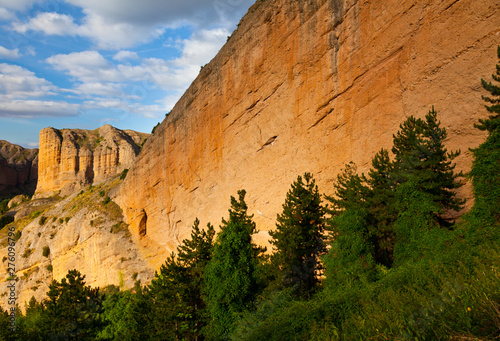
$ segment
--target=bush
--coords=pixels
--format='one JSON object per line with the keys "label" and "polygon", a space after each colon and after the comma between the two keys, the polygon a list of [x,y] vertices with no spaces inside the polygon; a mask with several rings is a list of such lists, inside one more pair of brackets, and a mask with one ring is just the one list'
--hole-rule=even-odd
{"label": "bush", "polygon": [[13,222],[14,221],[14,217],[12,216],[4,216],[0,218],[0,229],[1,229],[7,225]]}
{"label": "bush", "polygon": [[22,257],[25,258],[29,257],[33,252],[33,249],[29,248],[27,248],[23,254]]}
{"label": "bush", "polygon": [[39,225],[42,226],[45,224],[48,219],[47,217],[43,216],[42,216],[39,221]]}
{"label": "bush", "polygon": [[108,195],[103,201],[103,205],[107,205],[111,200],[111,199]]}
{"label": "bush", "polygon": [[54,271],[53,270],[53,268],[52,264],[50,264],[45,268],[50,272]]}
{"label": "bush", "polygon": [[100,197],[104,197],[105,193],[104,189],[103,191],[102,189],[100,192],[99,190],[99,195]]}
{"label": "bush", "polygon": [[44,257],[48,257],[50,253],[50,249],[49,246],[44,246],[43,249],[42,254]]}
{"label": "bush", "polygon": [[128,173],[129,169],[124,169],[121,174],[120,176],[120,180],[124,180],[126,177]]}

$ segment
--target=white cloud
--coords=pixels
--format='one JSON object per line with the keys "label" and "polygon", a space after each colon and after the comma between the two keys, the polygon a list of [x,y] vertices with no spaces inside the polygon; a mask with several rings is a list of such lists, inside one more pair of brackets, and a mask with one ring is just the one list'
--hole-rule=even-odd
{"label": "white cloud", "polygon": [[13,50],[10,50],[2,46],[0,46],[0,57],[3,58],[13,59],[21,57],[20,56],[19,51],[17,48]]}
{"label": "white cloud", "polygon": [[9,9],[16,10],[20,11],[30,7],[35,3],[40,1],[38,0],[0,0],[0,7],[3,7]]}
{"label": "white cloud", "polygon": [[12,28],[19,33],[25,33],[30,30],[43,32],[48,35],[74,35],[78,34],[80,30],[79,26],[75,24],[73,19],[70,15],[55,13],[49,13],[45,12],[39,14],[35,17],[30,19],[27,23],[13,23]]}
{"label": "white cloud", "polygon": [[119,61],[123,61],[128,59],[130,60],[134,60],[139,59],[139,56],[134,52],[126,50],[121,50],[113,56],[113,59]]}
{"label": "white cloud", "polygon": [[203,65],[213,58],[226,41],[227,37],[230,33],[227,29],[214,29],[212,30],[202,30],[194,33],[190,38],[185,40],[181,57],[174,62],[180,66],[191,65]]}
{"label": "white cloud", "polygon": [[0,8],[0,20],[9,20],[13,18],[14,18],[14,14],[5,8],[1,7]]}
{"label": "white cloud", "polygon": [[[198,0],[168,1],[144,0],[139,4],[136,0],[65,0],[70,4],[81,7],[85,15],[80,26],[76,24],[73,17],[65,14],[43,12],[23,23],[15,23],[11,26],[16,32],[24,33],[30,30],[43,32],[49,35],[76,35],[90,39],[100,49],[119,50],[151,41],[159,37],[164,33],[166,28],[174,28],[187,25],[195,27],[212,27],[216,24],[220,27],[228,27],[234,25],[244,12],[253,2],[252,0],[218,0],[214,1]],[[25,1],[26,5],[20,7],[26,6],[34,1]]]}
{"label": "white cloud", "polygon": [[53,94],[56,88],[53,84],[44,79],[36,77],[34,73],[26,69],[19,66],[2,63],[0,66],[0,93],[2,101],[2,105],[5,105],[5,100],[44,96]]}
{"label": "white cloud", "polygon": [[60,54],[49,57],[46,61],[53,66],[56,70],[63,71],[81,82],[86,83],[113,82],[119,82],[124,81],[127,79],[118,72],[116,68],[97,51],[86,51],[82,52],[75,52],[68,54]]}
{"label": "white cloud", "polygon": [[77,115],[80,105],[68,103],[63,101],[54,101],[32,100],[11,100],[13,101],[4,102],[0,108],[0,117],[10,117],[33,118],[42,116],[47,117],[52,117],[73,116]]}
{"label": "white cloud", "polygon": [[109,97],[115,97],[123,95],[123,91],[121,85],[113,83],[85,83],[77,85],[75,89],[76,93],[83,94],[88,96],[93,95]]}
{"label": "white cloud", "polygon": [[41,116],[71,116],[77,114],[79,106],[78,104],[73,104],[62,101],[54,101],[43,99],[34,99],[57,94],[58,88],[48,81],[42,78],[37,77],[34,73],[20,66],[0,63],[0,101],[2,104],[0,107],[0,117],[18,117],[31,118]]}

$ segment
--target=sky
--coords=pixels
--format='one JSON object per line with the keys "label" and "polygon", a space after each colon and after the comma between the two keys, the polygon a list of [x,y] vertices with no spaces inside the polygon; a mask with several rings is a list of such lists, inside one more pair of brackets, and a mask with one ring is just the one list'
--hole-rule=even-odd
{"label": "sky", "polygon": [[154,126],[164,118],[198,74],[201,67],[213,58],[234,30],[238,22],[255,0],[57,0],[53,1],[27,0],[0,0],[0,139],[29,148],[37,148],[39,132],[44,127],[95,129],[107,123],[121,129],[131,129],[142,132],[150,132]]}

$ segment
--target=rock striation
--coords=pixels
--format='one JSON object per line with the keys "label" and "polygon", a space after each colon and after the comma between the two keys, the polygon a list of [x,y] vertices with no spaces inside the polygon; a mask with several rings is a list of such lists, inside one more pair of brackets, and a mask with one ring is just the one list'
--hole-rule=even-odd
{"label": "rock striation", "polygon": [[[266,230],[272,228],[291,182],[306,171],[313,172],[322,192],[331,193],[333,180],[347,162],[354,161],[363,172],[369,168],[371,158],[381,147],[390,148],[393,134],[408,115],[423,117],[433,104],[439,112],[442,124],[448,131],[447,147],[451,150],[462,149],[462,154],[456,161],[460,170],[468,170],[471,164],[470,149],[480,144],[485,135],[472,127],[473,123],[486,114],[481,99],[480,77],[489,78],[494,69],[496,47],[500,42],[500,2],[488,0],[269,0],[255,2],[226,44],[209,64],[202,68],[199,75],[147,142],[116,196],[133,231],[150,252],[149,261],[156,268],[182,239],[188,236],[195,217],[217,224],[227,213],[230,195],[242,188],[247,190],[247,203],[262,233],[259,238],[266,240]],[[467,185],[460,195],[471,196]]]}
{"label": "rock striation", "polygon": [[27,149],[0,139],[0,197],[23,193],[32,195],[36,186],[38,174],[38,149]]}
{"label": "rock striation", "polygon": [[45,128],[40,131],[40,147],[38,183],[34,197],[49,196],[59,191],[63,195],[69,194],[90,184],[97,183],[130,167],[141,149],[142,144],[149,135],[129,130],[120,130],[109,125],[105,125],[95,130],[65,129]]}

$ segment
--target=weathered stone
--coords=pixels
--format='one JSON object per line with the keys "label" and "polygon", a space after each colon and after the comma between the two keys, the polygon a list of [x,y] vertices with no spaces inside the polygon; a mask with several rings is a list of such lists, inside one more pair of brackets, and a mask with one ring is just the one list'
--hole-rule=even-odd
{"label": "weathered stone", "polygon": [[[446,143],[449,150],[462,149],[462,155],[456,159],[459,170],[469,170],[471,163],[471,149],[484,140],[484,134],[472,126],[477,119],[486,115],[481,98],[480,77],[489,79],[496,61],[496,47],[500,42],[500,2],[488,0],[374,0],[366,1],[344,0],[270,0],[258,1],[241,21],[239,27],[214,59],[201,70],[197,78],[148,141],[116,196],[128,221],[138,235],[142,209],[147,217],[147,233],[139,241],[153,253],[148,260],[157,268],[183,238],[189,237],[191,224],[197,216],[203,224],[209,221],[217,225],[229,209],[231,195],[243,188],[247,190],[247,202],[261,232],[259,241],[266,241],[266,230],[272,229],[290,184],[305,171],[314,173],[322,192],[331,193],[333,180],[347,162],[354,161],[363,173],[369,169],[372,156],[381,148],[391,148],[393,135],[408,115],[423,117],[433,105],[440,113],[439,118],[450,135]],[[466,185],[459,195],[470,198],[470,186]]]}
{"label": "weathered stone", "polygon": [[15,194],[26,193],[32,195],[35,189],[38,175],[38,149],[26,149],[20,146],[12,144],[6,141],[0,140],[0,197]]}
{"label": "weathered stone", "polygon": [[59,191],[64,195],[69,194],[87,185],[100,182],[130,167],[139,152],[141,143],[150,135],[129,130],[123,131],[109,125],[105,125],[93,131],[76,129],[67,129],[59,130],[52,128],[46,128],[40,131],[40,155],[39,178],[35,197],[49,196]]}

